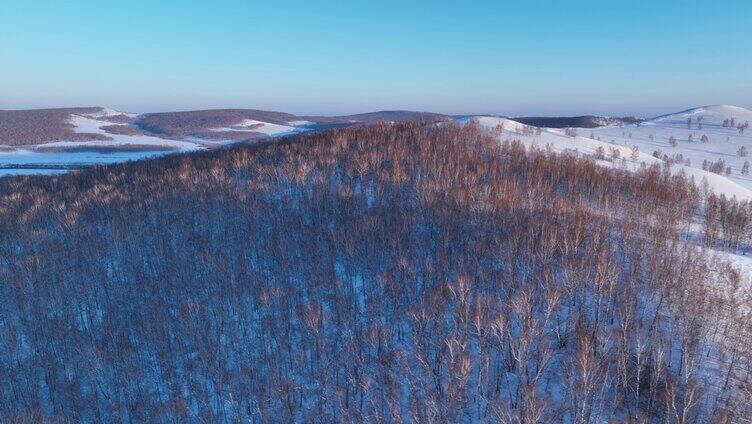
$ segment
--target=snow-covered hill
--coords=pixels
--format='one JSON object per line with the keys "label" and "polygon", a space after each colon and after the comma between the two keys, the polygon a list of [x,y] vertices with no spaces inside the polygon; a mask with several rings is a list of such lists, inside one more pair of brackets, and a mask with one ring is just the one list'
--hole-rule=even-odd
{"label": "snow-covered hill", "polygon": [[[168,153],[207,149],[230,143],[279,136],[379,120],[422,119],[442,119],[446,116],[413,112],[386,112],[336,117],[302,117],[285,113],[243,109],[161,113],[142,115],[122,112],[108,108],[73,108],[30,111],[7,111],[0,115],[0,175],[56,173],[79,167],[141,159]],[[752,130],[746,127],[752,119],[752,111],[734,106],[706,106],[630,124],[622,120],[603,121],[607,125],[596,128],[538,128],[505,118],[483,116],[458,118],[461,123],[476,120],[485,127],[497,129],[501,140],[517,139],[526,145],[595,156],[602,165],[635,169],[653,164],[670,163],[673,172],[684,172],[700,184],[706,182],[714,191],[742,199],[752,199],[752,177],[745,164],[752,160]]]}
{"label": "snow-covered hill", "polygon": [[[145,131],[137,125],[138,114],[127,113],[108,108],[80,108],[67,110],[51,110],[46,116],[43,111],[33,111],[36,115],[6,123],[0,122],[10,128],[8,134],[19,135],[7,140],[0,139],[0,175],[55,174],[81,167],[142,159],[175,152],[185,152],[210,148],[220,145],[256,138],[272,137],[307,131],[311,123],[307,121],[295,121],[285,125],[249,119],[238,119],[225,128],[207,128],[204,134],[179,137]],[[29,128],[45,130],[38,141],[31,143],[24,143],[24,135]],[[43,122],[37,118],[41,115],[49,117]],[[23,111],[18,113],[23,117]]]}
{"label": "snow-covered hill", "polygon": [[169,153],[208,149],[233,143],[254,141],[266,138],[381,121],[428,120],[446,119],[445,115],[407,111],[385,111],[343,116],[299,116],[287,113],[250,109],[231,109],[133,114],[102,107],[0,111],[0,176],[26,174],[53,174],[91,165],[113,163],[146,158]]}
{"label": "snow-covered hill", "polygon": [[633,169],[657,163],[670,163],[673,172],[684,172],[699,184],[707,183],[710,189],[717,193],[744,199],[752,199],[752,170],[745,169],[745,163],[752,161],[752,130],[745,127],[752,119],[752,111],[740,107],[723,105],[701,107],[628,125],[614,125],[595,128],[550,129],[531,127],[508,119],[492,117],[465,118],[462,123],[474,118],[481,126],[498,129],[502,140],[516,139],[528,146],[547,147],[557,151],[572,151],[596,157],[601,164],[609,166],[622,166]]}
{"label": "snow-covered hill", "polygon": [[[587,134],[605,142],[629,146],[636,146],[642,151],[674,163],[679,163],[693,170],[693,175],[707,177],[708,172],[744,188],[749,192],[752,188],[752,178],[749,174],[752,148],[752,130],[747,128],[752,118],[752,111],[734,106],[720,105],[701,107],[655,118],[638,124],[619,126],[610,126],[593,129]],[[726,181],[722,187],[709,181],[720,192],[728,191],[733,186]],[[752,198],[752,192],[745,197]],[[713,180],[721,181],[714,176]]]}
{"label": "snow-covered hill", "polygon": [[287,135],[305,131],[305,127],[308,123],[308,121],[298,121],[288,122],[288,125],[277,124],[251,119],[243,119],[240,123],[224,128],[212,128],[211,131],[224,132],[236,132],[251,131],[256,132],[270,136],[276,136]]}

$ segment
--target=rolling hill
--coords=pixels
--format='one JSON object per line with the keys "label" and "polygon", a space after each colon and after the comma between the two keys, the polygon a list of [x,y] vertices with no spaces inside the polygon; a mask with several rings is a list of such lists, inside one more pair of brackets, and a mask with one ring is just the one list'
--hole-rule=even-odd
{"label": "rolling hill", "polygon": [[488,116],[453,117],[434,113],[403,111],[387,111],[341,116],[305,116],[251,109],[233,109],[154,113],[139,115],[120,112],[106,108],[78,108],[23,111],[0,111],[0,175],[56,173],[92,165],[142,159],[166,154],[211,149],[239,142],[253,142],[268,138],[377,122],[396,122],[418,120],[425,122],[453,120],[463,123],[475,121],[488,128],[498,128],[500,140],[518,140],[527,146],[574,152],[594,157],[603,165],[637,169],[654,164],[665,164],[677,173],[683,173],[718,193],[743,199],[752,199],[752,178],[749,174],[749,151],[752,147],[752,131],[745,129],[752,117],[752,111],[734,106],[706,106],[645,120],[589,116],[568,118],[508,118]]}
{"label": "rolling hill", "polygon": [[542,147],[542,143],[599,147],[605,142],[531,128],[500,118],[480,118],[459,123],[377,123],[317,132],[81,170],[49,178],[0,178],[0,299],[0,422],[155,422],[358,422],[557,423],[626,422],[633,416],[644,422],[664,422],[666,416],[681,416],[669,422],[742,422],[752,415],[750,262],[741,254],[752,246],[750,204],[704,195],[685,178],[654,165],[627,170],[614,162]]}
{"label": "rolling hill", "polygon": [[716,193],[743,199],[752,199],[752,178],[745,170],[745,163],[750,160],[747,152],[752,148],[752,131],[746,130],[744,125],[752,119],[752,111],[734,106],[706,106],[629,124],[618,123],[594,128],[544,128],[529,126],[509,119],[493,117],[481,117],[463,118],[461,122],[475,121],[486,128],[497,128],[500,140],[518,140],[529,147],[548,148],[561,152],[568,151],[596,158],[600,164],[607,166],[622,167],[634,170],[654,164],[669,166],[672,172],[685,174],[699,185],[705,184]]}
{"label": "rolling hill", "polygon": [[385,111],[345,116],[298,116],[286,113],[247,109],[210,110],[137,114],[126,113],[103,107],[0,111],[0,175],[53,174],[98,164],[107,164],[148,158],[165,154],[209,149],[240,142],[251,142],[273,137],[384,121],[395,122],[411,120],[442,120],[444,115],[405,111]]}

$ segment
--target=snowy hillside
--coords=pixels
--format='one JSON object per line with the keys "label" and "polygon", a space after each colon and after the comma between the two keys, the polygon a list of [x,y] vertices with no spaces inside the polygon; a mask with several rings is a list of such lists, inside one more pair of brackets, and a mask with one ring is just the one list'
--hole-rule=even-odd
{"label": "snowy hillside", "polygon": [[93,139],[70,141],[65,139],[76,139],[63,134],[55,137],[63,140],[30,145],[4,146],[0,152],[0,175],[53,174],[90,165],[115,163],[146,158],[170,152],[195,150],[201,147],[195,143],[179,141],[144,135],[134,131],[121,134],[106,131],[107,128],[129,127],[123,120],[133,119],[136,115],[124,113],[101,107],[98,111],[89,113],[71,114],[66,122],[73,126],[72,135],[84,134]]}
{"label": "snowy hillside", "polygon": [[240,123],[226,128],[213,128],[212,131],[223,132],[250,131],[256,132],[270,136],[276,136],[287,135],[305,131],[305,127],[308,123],[308,121],[296,121],[288,122],[289,125],[284,125],[265,122],[252,119],[243,119]]}
{"label": "snowy hillside", "polygon": [[[99,164],[107,164],[142,159],[175,152],[185,152],[210,148],[214,146],[251,139],[287,135],[308,130],[309,121],[295,121],[285,125],[249,119],[236,119],[226,128],[210,128],[205,134],[176,137],[165,136],[145,131],[136,124],[139,115],[117,111],[109,108],[83,108],[66,110],[51,110],[51,118],[41,122],[36,116],[31,116],[20,123],[10,122],[6,126],[35,127],[44,131],[41,142],[24,143],[23,132],[18,141],[0,139],[0,176],[61,173],[69,170]],[[21,132],[8,130],[12,135]]]}
{"label": "snowy hillside", "polygon": [[747,128],[752,118],[752,111],[734,106],[706,106],[648,120],[640,124],[596,128],[583,135],[592,136],[608,143],[630,146],[637,146],[641,151],[695,170],[695,175],[706,175],[696,171],[706,171],[723,177],[747,189],[752,189],[752,178],[749,174],[749,152],[752,147],[752,131]]}
{"label": "snowy hillside", "polygon": [[147,158],[174,152],[184,152],[214,148],[240,142],[252,142],[271,137],[280,137],[311,131],[319,131],[365,123],[447,119],[445,115],[407,111],[384,111],[342,116],[299,116],[287,113],[252,109],[226,109],[138,114],[121,112],[110,108],[87,107],[79,108],[0,111],[0,175],[54,174],[97,164],[107,164]]}
{"label": "snowy hillside", "polygon": [[[415,112],[385,112],[335,117],[302,117],[285,113],[245,109],[174,112],[139,115],[106,108],[73,108],[30,111],[6,111],[0,115],[0,176],[41,173],[57,173],[86,166],[135,160],[169,153],[208,149],[228,144],[362,123],[408,119],[441,119],[446,117]],[[548,147],[556,151],[572,151],[596,157],[602,165],[634,169],[655,164],[670,163],[673,172],[684,172],[700,184],[706,182],[714,191],[742,199],[752,199],[752,178],[749,174],[749,151],[752,147],[752,130],[746,128],[752,118],[752,111],[734,106],[706,106],[627,125],[623,120],[603,121],[612,124],[596,128],[540,128],[503,118],[482,116],[459,118],[460,123],[475,120],[484,127],[499,130],[501,140],[518,140],[528,146]]]}
{"label": "snowy hillside", "polygon": [[492,117],[465,118],[461,123],[474,119],[482,126],[500,131],[500,140],[518,140],[527,146],[552,149],[556,151],[571,151],[596,157],[601,164],[635,169],[657,163],[670,163],[673,172],[684,172],[702,186],[705,182],[716,193],[743,199],[752,199],[752,178],[744,164],[751,160],[748,153],[752,146],[752,130],[746,129],[746,124],[752,120],[752,111],[734,106],[707,106],[656,118],[635,124],[607,126],[596,128],[551,129],[532,127],[508,119]]}

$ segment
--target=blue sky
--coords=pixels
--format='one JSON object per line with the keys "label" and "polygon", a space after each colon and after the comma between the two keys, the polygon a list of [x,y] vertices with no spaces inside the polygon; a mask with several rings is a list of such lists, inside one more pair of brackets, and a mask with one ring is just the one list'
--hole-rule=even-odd
{"label": "blue sky", "polygon": [[723,103],[752,107],[752,4],[749,0],[707,1],[633,1],[629,2],[581,1],[312,1],[79,1],[0,0],[0,109],[86,105],[104,105],[135,112],[222,107],[249,107],[301,113],[337,114],[386,109],[408,109],[455,113],[534,114],[538,115],[595,113],[651,115],[694,106]]}

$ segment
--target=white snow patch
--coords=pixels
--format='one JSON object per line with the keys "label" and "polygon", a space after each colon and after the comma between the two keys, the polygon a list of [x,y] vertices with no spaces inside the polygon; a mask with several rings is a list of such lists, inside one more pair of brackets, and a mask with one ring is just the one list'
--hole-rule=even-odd
{"label": "white snow patch", "polygon": [[278,136],[292,134],[303,131],[306,131],[304,129],[288,126],[276,124],[250,119],[244,119],[238,124],[224,128],[214,128],[210,131],[222,132],[245,131],[251,131],[256,132],[270,136]]}
{"label": "white snow patch", "polygon": [[296,127],[302,127],[309,126],[317,124],[316,123],[312,121],[302,120],[294,120],[296,121],[291,121],[287,123],[290,125]]}
{"label": "white snow patch", "polygon": [[102,129],[103,126],[120,124],[90,118],[85,116],[77,115],[73,115],[69,122],[75,126],[75,132],[80,133],[93,133],[103,135],[111,138],[113,140],[91,141],[82,142],[78,141],[63,141],[43,144],[35,147],[79,147],[83,146],[100,147],[106,147],[136,145],[144,145],[158,147],[168,147],[183,151],[195,150],[201,148],[197,144],[185,141],[164,139],[158,137],[143,135],[131,135],[111,134]]}
{"label": "white snow patch", "polygon": [[[75,132],[100,134],[111,138],[113,140],[89,141],[62,141],[21,147],[0,151],[0,177],[11,175],[29,175],[34,174],[47,175],[68,172],[66,170],[100,164],[111,164],[154,157],[177,151],[189,151],[203,149],[201,145],[185,141],[171,140],[142,135],[123,135],[106,133],[101,127],[108,125],[119,124],[102,120],[101,117],[120,115],[120,112],[110,110],[97,113],[100,119],[95,119],[92,114],[82,115],[72,115],[69,121],[75,128]],[[99,151],[47,151],[43,149],[56,147],[63,149],[87,147],[98,148],[112,148],[123,147],[123,150]],[[155,150],[126,150],[127,146],[153,146]]]}
{"label": "white snow patch", "polygon": [[123,112],[118,111],[110,108],[101,108],[99,111],[91,113],[83,114],[83,116],[94,118],[103,118],[115,116],[123,115],[127,116],[131,118],[135,118],[138,114]]}

